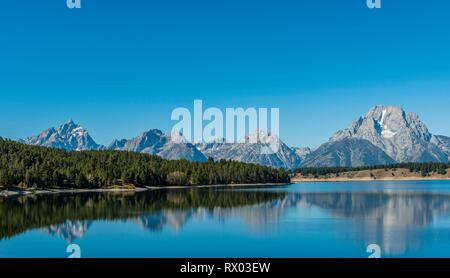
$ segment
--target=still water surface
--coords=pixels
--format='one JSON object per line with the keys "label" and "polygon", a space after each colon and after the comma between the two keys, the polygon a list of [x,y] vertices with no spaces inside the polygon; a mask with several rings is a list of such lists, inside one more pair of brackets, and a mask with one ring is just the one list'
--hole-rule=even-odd
{"label": "still water surface", "polygon": [[140,193],[102,193],[26,196],[0,199],[0,257],[67,257],[66,247],[73,243],[81,246],[81,257],[295,257],[368,257],[367,245],[378,244],[381,248],[383,257],[450,257],[450,181],[419,181],[413,182],[310,183],[263,187],[237,188],[169,190],[151,191]]}

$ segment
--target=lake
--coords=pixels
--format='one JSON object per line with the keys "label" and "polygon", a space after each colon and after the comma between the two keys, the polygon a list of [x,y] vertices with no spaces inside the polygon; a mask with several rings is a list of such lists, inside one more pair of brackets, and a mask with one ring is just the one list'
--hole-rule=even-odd
{"label": "lake", "polygon": [[380,246],[382,257],[450,257],[450,181],[417,181],[411,182],[305,183],[282,186],[158,190],[136,193],[95,193],[25,196],[0,198],[0,257],[41,257],[62,258],[70,256],[66,251],[67,245],[76,244],[81,248],[81,257],[115,257],[174,258],[271,257],[315,258],[335,257],[368,258],[367,246],[373,244]]}

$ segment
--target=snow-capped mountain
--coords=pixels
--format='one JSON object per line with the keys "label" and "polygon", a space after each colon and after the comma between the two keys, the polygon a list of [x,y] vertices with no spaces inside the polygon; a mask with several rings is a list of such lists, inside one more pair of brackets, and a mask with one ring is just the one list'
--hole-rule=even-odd
{"label": "snow-capped mountain", "polygon": [[[346,139],[357,139],[366,140],[385,153],[396,162],[449,162],[449,141],[447,137],[439,136],[433,136],[428,130],[426,126],[415,113],[406,113],[402,108],[395,106],[375,106],[364,116],[353,122],[350,127],[340,131],[333,135],[325,147],[329,148],[330,144],[336,143]],[[361,156],[367,153],[373,153],[374,149],[370,146],[365,152],[360,143],[358,152]],[[310,164],[311,160],[317,160],[317,157],[323,155],[317,151],[312,154],[313,158],[304,163]],[[359,158],[349,163],[354,166],[361,163],[355,161],[364,161]],[[351,158],[349,153],[352,149],[348,149],[347,152],[341,152],[341,154]],[[375,158],[371,161],[378,163],[384,160],[383,158],[378,162]],[[336,166],[333,163],[327,166]],[[379,153],[377,156],[382,157]]]}
{"label": "snow-capped mountain", "polygon": [[71,151],[93,150],[97,150],[102,148],[102,146],[98,145],[91,137],[87,131],[81,126],[77,124],[71,120],[66,123],[62,125],[58,128],[50,128],[46,130],[35,136],[30,137],[22,141],[23,142],[30,145],[42,146],[63,149]]}
{"label": "snow-capped mountain", "polygon": [[450,162],[450,138],[443,136],[433,136],[416,113],[408,113],[398,106],[385,106],[379,105],[370,109],[367,114],[353,122],[349,127],[338,132],[331,137],[329,141],[310,154],[307,149],[296,149],[297,153],[302,159],[302,167],[328,166],[358,166],[382,164],[389,164],[399,162]]}
{"label": "snow-capped mountain", "polygon": [[163,158],[171,160],[176,160],[185,159],[191,161],[203,162],[208,160],[193,144],[189,143],[179,134],[173,134],[170,136],[165,135],[163,132],[157,129],[154,129],[149,131],[142,133],[136,137],[129,140],[124,139],[120,140],[116,140],[106,149],[116,150],[130,151],[155,155],[159,155]]}
{"label": "snow-capped mountain", "polygon": [[225,159],[257,164],[279,168],[285,168],[292,169],[300,166],[301,159],[294,150],[290,148],[277,137],[274,135],[268,134],[263,131],[256,130],[242,139],[237,143],[216,142],[196,144],[197,148],[208,157],[212,157],[216,160]]}

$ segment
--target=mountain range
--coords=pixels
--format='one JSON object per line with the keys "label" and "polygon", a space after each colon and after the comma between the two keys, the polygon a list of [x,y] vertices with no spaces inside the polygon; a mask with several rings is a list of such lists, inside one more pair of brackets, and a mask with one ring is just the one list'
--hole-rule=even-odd
{"label": "mountain range", "polygon": [[[214,142],[193,144],[189,142],[180,134],[167,135],[157,129],[150,130],[142,133],[131,139],[114,140],[109,146],[103,146],[96,143],[85,129],[71,120],[57,128],[50,128],[37,135],[19,141],[26,144],[64,149],[70,151],[99,150],[115,150],[130,151],[158,155],[166,159],[173,160],[185,159],[190,161],[205,162],[210,157],[216,160],[223,159],[240,161],[274,167],[291,169],[301,167],[323,167],[342,166],[349,167],[391,164],[399,162],[450,162],[450,137],[439,135],[432,135],[417,114],[406,112],[398,106],[380,106],[372,107],[366,115],[355,120],[350,126],[335,133],[328,141],[315,150],[308,148],[289,147],[276,136],[257,130],[251,133],[237,143],[229,143],[224,140],[218,140]],[[267,152],[271,145],[266,142],[277,142],[277,147],[275,151]]]}
{"label": "mountain range", "polygon": [[130,151],[158,155],[169,160],[176,160],[185,159],[190,161],[205,162],[207,161],[207,157],[192,144],[188,142],[180,134],[173,134],[170,136],[165,135],[163,132],[157,129],[155,129],[145,132],[144,132],[133,138],[128,140],[126,139],[116,140],[105,149],[112,150]]}
{"label": "mountain range", "polygon": [[[229,160],[233,160],[279,168],[285,168],[292,169],[300,166],[302,160],[300,156],[296,153],[295,149],[288,147],[286,144],[273,134],[268,134],[260,130],[255,130],[237,143],[228,143],[223,140],[219,142],[195,144],[197,148],[208,157],[212,157],[216,160],[224,159]],[[276,144],[272,146],[270,142],[275,142]]]}

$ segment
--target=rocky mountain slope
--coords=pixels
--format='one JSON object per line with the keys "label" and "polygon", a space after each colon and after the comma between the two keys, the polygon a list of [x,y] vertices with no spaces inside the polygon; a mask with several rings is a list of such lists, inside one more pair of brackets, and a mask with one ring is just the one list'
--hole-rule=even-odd
{"label": "rocky mountain slope", "polygon": [[216,160],[224,159],[229,160],[234,160],[244,162],[251,163],[280,168],[286,168],[290,169],[299,167],[301,163],[301,159],[294,149],[289,147],[277,137],[275,135],[267,134],[262,131],[256,130],[241,140],[237,143],[227,143],[223,141],[203,144],[196,144],[197,148],[208,157],[212,157]]}
{"label": "rocky mountain slope", "polygon": [[301,161],[305,161],[309,156],[310,155],[312,154],[313,150],[311,148],[307,147],[293,147],[292,149],[294,150],[298,157],[299,156],[301,160]]}
{"label": "rocky mountain slope", "polygon": [[379,164],[386,164],[392,162],[449,162],[450,138],[442,136],[433,136],[417,114],[405,112],[402,108],[395,106],[375,106],[363,117],[361,117],[352,123],[349,127],[338,132],[332,136],[330,140],[316,151],[311,154],[302,166],[308,167],[311,166],[357,166]]}
{"label": "rocky mountain slope", "polygon": [[441,150],[448,156],[448,160],[450,160],[450,137],[443,136],[437,135],[438,136],[433,136],[431,140],[431,143],[435,145]]}
{"label": "rocky mountain slope", "polygon": [[353,122],[350,127],[336,133],[329,141],[334,142],[347,138],[354,138],[367,140],[385,152],[397,162],[426,162],[430,161],[437,162],[448,162],[448,157],[443,150],[431,142],[433,136],[428,130],[426,126],[415,113],[407,113],[399,107],[395,106],[375,106],[364,116]]}
{"label": "rocky mountain slope", "polygon": [[120,141],[116,140],[106,149],[129,151],[152,154],[153,155],[158,155],[166,159],[175,160],[185,159],[191,161],[203,162],[207,161],[207,157],[202,153],[192,144],[185,141],[180,135],[174,134],[170,136],[165,135],[162,131],[155,129],[143,133],[129,140],[124,139]]}
{"label": "rocky mountain slope", "polygon": [[35,136],[30,137],[21,142],[31,145],[44,146],[46,147],[59,148],[71,151],[93,150],[97,150],[102,148],[102,146],[98,145],[91,137],[87,131],[81,126],[77,124],[71,120],[66,123],[62,125],[58,128],[50,128],[42,132]]}
{"label": "rocky mountain slope", "polygon": [[331,141],[322,145],[307,158],[302,165],[302,167],[330,167],[328,166],[351,167],[391,164],[396,162],[382,150],[366,140],[353,138],[346,138],[338,141]]}

